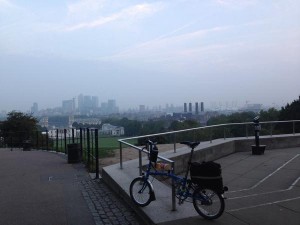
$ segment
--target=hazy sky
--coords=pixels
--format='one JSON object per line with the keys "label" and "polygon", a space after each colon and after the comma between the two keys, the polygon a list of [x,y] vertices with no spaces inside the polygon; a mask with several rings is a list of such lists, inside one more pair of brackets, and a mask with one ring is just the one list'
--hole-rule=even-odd
{"label": "hazy sky", "polygon": [[34,101],[38,103],[40,108],[61,106],[61,101],[77,97],[80,93],[99,96],[100,102],[115,98],[120,108],[135,107],[143,103],[150,106],[170,104],[181,105],[185,102],[204,101],[208,107],[213,102],[236,102],[241,105],[248,101],[249,103],[276,104],[283,105],[296,99],[300,93],[300,0],[147,0],[52,0],[45,1],[29,0],[0,0],[0,110],[29,110]]}

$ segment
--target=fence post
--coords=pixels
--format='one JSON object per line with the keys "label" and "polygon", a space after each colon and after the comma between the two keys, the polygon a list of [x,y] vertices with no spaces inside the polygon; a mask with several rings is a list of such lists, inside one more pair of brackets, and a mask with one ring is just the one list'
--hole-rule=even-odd
{"label": "fence post", "polygon": [[95,129],[95,149],[96,165],[96,178],[94,179],[99,179],[99,152],[98,137],[98,129]]}
{"label": "fence post", "polygon": [[[172,179],[172,211],[176,211],[176,196],[175,183],[174,179]],[[172,172],[174,175],[175,173],[175,164],[174,160],[171,164]]]}
{"label": "fence post", "polygon": [[67,134],[67,130],[65,128],[64,131],[64,142],[65,154],[67,154],[67,137],[66,139]]}
{"label": "fence post", "polygon": [[90,168],[90,131],[88,127],[87,129],[87,166],[89,170]]}
{"label": "fence post", "polygon": [[210,143],[212,143],[212,128],[209,128],[210,134]]}
{"label": "fence post", "polygon": [[46,128],[46,150],[48,151],[49,150],[49,146],[48,135],[48,131]]}
{"label": "fence post", "polygon": [[174,145],[174,153],[176,153],[176,133],[174,133],[174,143],[173,141]]}
{"label": "fence post", "polygon": [[142,176],[142,153],[143,152],[139,151],[139,175]]}
{"label": "fence post", "polygon": [[57,128],[56,133],[56,152],[58,152],[58,141],[59,135],[58,137],[59,133],[59,131]]}
{"label": "fence post", "polygon": [[246,123],[245,127],[246,131],[246,138],[248,138],[248,127]]}
{"label": "fence post", "polygon": [[223,130],[224,132],[224,140],[226,140],[226,135],[225,131],[226,133],[225,129],[225,125]]}
{"label": "fence post", "polygon": [[122,150],[123,152],[122,147],[122,142],[119,142],[120,150],[120,169],[123,169],[123,161],[122,157],[123,153]]}
{"label": "fence post", "polygon": [[72,128],[72,143],[75,143],[74,130],[74,128]]}
{"label": "fence post", "polygon": [[37,137],[36,144],[36,148],[39,149],[39,131],[36,131],[36,139]]}
{"label": "fence post", "polygon": [[94,150],[94,144],[95,134],[94,136],[95,132],[95,129],[90,129],[90,136],[91,144],[90,148],[91,152],[90,150],[91,160],[91,165],[90,165],[93,170],[94,162],[94,155],[95,157]]}
{"label": "fence post", "polygon": [[83,158],[83,139],[82,132],[82,128],[80,128],[80,156],[82,160]]}

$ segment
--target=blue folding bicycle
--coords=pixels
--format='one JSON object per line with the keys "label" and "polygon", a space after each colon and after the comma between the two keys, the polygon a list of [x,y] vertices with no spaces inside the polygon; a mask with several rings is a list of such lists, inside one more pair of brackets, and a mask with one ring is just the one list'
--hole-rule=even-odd
{"label": "blue folding bicycle", "polygon": [[[156,144],[148,139],[149,151],[149,161],[146,172],[141,176],[134,179],[130,185],[130,194],[131,198],[136,205],[143,207],[148,205],[155,200],[155,195],[153,186],[150,180],[150,176],[165,176],[171,178],[174,182],[176,193],[179,205],[183,204],[185,201],[192,202],[195,209],[200,215],[206,219],[212,220],[221,216],[224,211],[225,205],[224,197],[223,193],[229,189],[223,186],[221,174],[221,170],[217,168],[218,172],[214,173],[213,170],[216,170],[216,167],[220,167],[219,164],[212,162],[207,163],[208,167],[203,164],[192,163],[192,158],[194,150],[201,142],[192,142],[186,141],[181,143],[190,147],[191,151],[186,171],[184,177],[178,176],[174,174],[172,168],[164,166],[163,170],[157,168],[157,162],[158,150]],[[191,179],[188,179],[189,172],[191,175]]]}

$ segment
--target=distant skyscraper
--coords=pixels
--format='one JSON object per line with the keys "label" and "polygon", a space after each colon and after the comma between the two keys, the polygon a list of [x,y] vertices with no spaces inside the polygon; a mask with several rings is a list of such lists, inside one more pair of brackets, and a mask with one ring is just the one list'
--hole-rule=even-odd
{"label": "distant skyscraper", "polygon": [[38,113],[38,103],[33,103],[33,106],[31,108],[31,113],[35,114]]}
{"label": "distant skyscraper", "polygon": [[87,109],[91,109],[92,107],[92,97],[90,96],[84,96],[84,108]]}
{"label": "distant skyscraper", "polygon": [[204,102],[201,102],[201,112],[204,112]]}
{"label": "distant skyscraper", "polygon": [[74,99],[70,100],[66,100],[62,101],[62,109],[63,113],[74,113],[75,110]]}
{"label": "distant skyscraper", "polygon": [[118,110],[116,104],[116,100],[112,99],[110,99],[109,101],[108,99],[107,106],[108,113],[116,113]]}
{"label": "distant skyscraper", "polygon": [[140,105],[139,108],[139,112],[145,112],[146,110],[146,109],[145,105]]}
{"label": "distant skyscraper", "polygon": [[84,107],[84,98],[83,94],[80,94],[78,97],[78,107],[79,111],[82,111]]}
{"label": "distant skyscraper", "polygon": [[92,106],[94,109],[99,107],[99,100],[97,96],[92,96]]}

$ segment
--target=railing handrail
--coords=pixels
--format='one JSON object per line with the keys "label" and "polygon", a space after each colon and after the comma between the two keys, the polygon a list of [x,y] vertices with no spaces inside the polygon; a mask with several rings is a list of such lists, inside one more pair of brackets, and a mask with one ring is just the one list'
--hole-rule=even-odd
{"label": "railing handrail", "polygon": [[[234,123],[220,124],[207,126],[191,128],[187,129],[172,131],[171,131],[160,133],[145,135],[138,136],[126,138],[120,139],[118,139],[118,141],[123,143],[129,145],[129,143],[123,141],[129,140],[142,138],[158,136],[171,134],[185,132],[196,130],[212,128],[228,126],[239,125],[253,125],[253,122],[244,122],[242,123]],[[260,122],[261,124],[278,123],[298,122],[300,122],[300,120],[288,120],[284,121],[266,121]]]}
{"label": "railing handrail", "polygon": [[[231,126],[238,125],[254,125],[254,123],[252,122],[244,122],[240,123],[231,123],[212,125],[208,126],[198,127],[180,130],[164,132],[160,133],[152,134],[137,136],[127,138],[117,139],[120,144],[120,166],[121,170],[123,168],[122,153],[122,144],[126,145],[142,152],[140,148],[134,145],[127,142],[126,141],[134,139],[137,139],[151,137],[166,135],[179,133],[192,131],[194,130],[209,129],[214,128]],[[283,121],[263,121],[259,123],[261,124],[265,124],[284,123],[293,123],[300,122],[300,120],[285,120]],[[159,158],[168,162],[174,162],[170,160],[165,158],[158,155]],[[147,151],[143,151],[144,153],[148,153]],[[294,126],[293,128],[293,134],[294,132]],[[271,131],[271,135],[272,137],[272,133]],[[174,146],[175,148],[175,143]]]}

